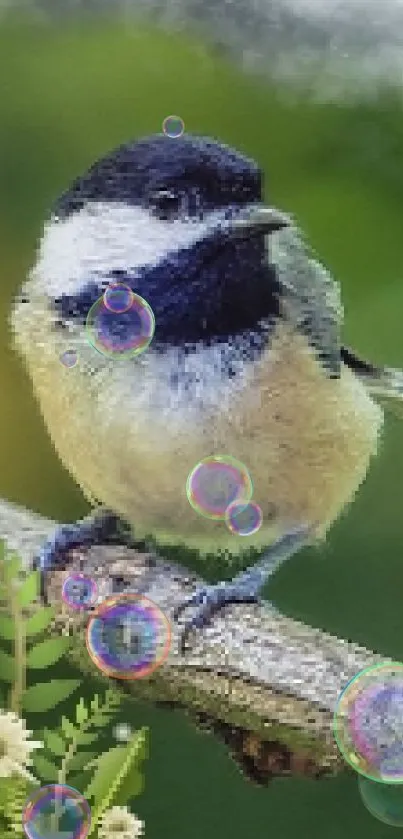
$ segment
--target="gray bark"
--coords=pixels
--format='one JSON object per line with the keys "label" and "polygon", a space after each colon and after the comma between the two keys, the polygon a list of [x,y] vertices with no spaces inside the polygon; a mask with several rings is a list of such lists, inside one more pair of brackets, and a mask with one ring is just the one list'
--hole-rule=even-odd
{"label": "gray bark", "polygon": [[[333,714],[338,697],[349,680],[364,667],[383,661],[383,657],[355,644],[283,616],[269,607],[258,605],[238,605],[227,608],[213,618],[211,625],[196,633],[189,651],[182,655],[178,646],[178,626],[172,621],[172,644],[168,659],[150,677],[132,682],[115,682],[120,688],[139,698],[181,707],[199,723],[205,724],[226,741],[239,763],[258,766],[261,783],[276,774],[308,774],[316,777],[340,771],[345,765],[338,752],[332,732]],[[174,609],[201,581],[182,568],[150,554],[122,546],[97,546],[85,553],[71,551],[69,570],[80,571],[96,580],[98,587],[98,602],[115,593],[117,579],[127,592],[140,592],[158,604],[169,619]],[[9,549],[18,550],[28,568],[35,553],[55,527],[54,522],[4,501],[0,505],[0,538],[4,539]],[[72,658],[82,671],[96,678],[105,679],[91,662],[85,647],[84,634],[87,617],[70,611],[61,599],[61,588],[66,572],[60,569],[50,574],[48,596],[57,609],[53,631],[72,634]]]}

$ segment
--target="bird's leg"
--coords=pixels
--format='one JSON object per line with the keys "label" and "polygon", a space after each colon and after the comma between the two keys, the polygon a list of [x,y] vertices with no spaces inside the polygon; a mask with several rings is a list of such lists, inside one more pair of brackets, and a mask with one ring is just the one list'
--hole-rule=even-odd
{"label": "bird's leg", "polygon": [[63,564],[66,560],[66,554],[73,548],[88,548],[94,545],[114,541],[128,541],[128,533],[124,531],[123,525],[118,516],[104,508],[100,508],[84,519],[74,523],[63,525],[57,528],[52,536],[47,540],[34,560],[33,567],[40,572],[41,597],[46,601],[46,575],[51,569]]}
{"label": "bird's leg", "polygon": [[203,627],[208,623],[213,614],[226,605],[234,603],[257,602],[262,588],[279,566],[288,558],[309,543],[313,527],[301,526],[288,531],[271,545],[257,563],[236,576],[233,580],[212,585],[206,585],[198,588],[192,596],[175,610],[174,616],[176,620],[185,608],[192,606],[197,607],[193,615],[184,625],[181,635],[181,646],[184,651],[189,633],[194,629]]}

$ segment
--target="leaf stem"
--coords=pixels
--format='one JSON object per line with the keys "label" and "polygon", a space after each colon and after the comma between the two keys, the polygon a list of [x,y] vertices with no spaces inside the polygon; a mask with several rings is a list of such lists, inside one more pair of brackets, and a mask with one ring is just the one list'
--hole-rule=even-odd
{"label": "leaf stem", "polygon": [[146,729],[144,728],[137,732],[133,735],[126,748],[126,754],[123,760],[122,766],[111,784],[107,794],[95,807],[92,813],[91,826],[87,838],[90,839],[98,825],[100,818],[112,803],[115,796],[133,765],[144,742],[146,734]]}
{"label": "leaf stem", "polygon": [[72,737],[70,743],[61,763],[60,769],[58,773],[58,784],[66,784],[69,763],[76,754],[80,743],[80,737],[88,731],[93,725],[94,715],[99,714],[107,714],[109,709],[113,709],[114,704],[118,705],[121,701],[121,697],[113,692],[108,690],[106,693],[104,703],[98,707],[92,716],[90,715],[84,720],[80,722],[76,721],[77,731]]}
{"label": "leaf stem", "polygon": [[82,727],[79,725],[79,729],[76,735],[74,735],[62,760],[59,772],[58,773],[58,785],[65,785],[66,783],[68,771],[68,766],[70,762],[77,752],[77,748],[79,739],[79,735],[83,733]]}
{"label": "leaf stem", "polygon": [[26,639],[24,619],[18,596],[19,587],[16,580],[12,580],[9,587],[11,615],[13,619],[15,628],[14,649],[15,677],[10,699],[10,709],[19,715],[22,704],[22,699],[26,686]]}
{"label": "leaf stem", "polygon": [[[82,733],[80,726],[77,734],[73,736],[66,752],[62,760],[60,768],[58,772],[57,781],[58,785],[65,786],[68,772],[68,765],[77,752],[77,747],[80,733]],[[55,807],[55,811],[52,815],[51,819],[53,832],[58,832],[60,823],[61,811],[60,802],[56,796]]]}

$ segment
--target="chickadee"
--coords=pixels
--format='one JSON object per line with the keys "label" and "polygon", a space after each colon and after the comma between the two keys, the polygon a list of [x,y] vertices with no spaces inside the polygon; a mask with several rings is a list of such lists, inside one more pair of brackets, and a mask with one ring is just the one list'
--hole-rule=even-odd
{"label": "chickadee", "polygon": [[[311,254],[291,217],[262,202],[263,176],[255,161],[210,138],[185,135],[174,139],[162,134],[123,145],[91,166],[57,202],[45,226],[34,267],[15,305],[12,318],[16,344],[26,363],[47,429],[59,456],[90,501],[103,506],[91,520],[61,528],[42,551],[38,561],[43,574],[62,558],[67,548],[101,539],[117,518],[130,523],[140,538],[152,533],[160,544],[171,543],[234,555],[252,547],[266,549],[260,561],[230,582],[199,589],[184,606],[194,605],[192,617],[185,622],[183,639],[192,627],[203,625],[213,610],[229,602],[254,600],[279,563],[304,545],[322,539],[365,478],[371,457],[375,455],[384,412],[371,398],[371,391],[401,396],[403,376],[398,371],[380,370],[362,361],[339,343],[342,312],[337,283]],[[247,466],[263,516],[262,528],[248,537],[236,537],[223,523],[198,515],[189,503],[185,487],[190,472],[203,458],[228,454]],[[149,348],[139,356],[116,359],[97,352],[87,339],[86,322],[89,310],[111,284],[119,281],[146,300],[155,315],[155,334]],[[78,362],[67,370],[59,360],[66,351],[76,352]]]}

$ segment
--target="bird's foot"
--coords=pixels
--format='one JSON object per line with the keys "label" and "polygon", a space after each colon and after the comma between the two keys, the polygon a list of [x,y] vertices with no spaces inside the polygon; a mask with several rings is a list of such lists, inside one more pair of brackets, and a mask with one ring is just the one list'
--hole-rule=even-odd
{"label": "bird's foot", "polygon": [[195,629],[200,629],[209,623],[213,615],[226,605],[236,603],[259,602],[259,593],[269,578],[283,561],[309,543],[309,538],[313,529],[309,526],[299,526],[287,532],[269,547],[257,563],[235,577],[232,581],[219,583],[215,585],[205,585],[199,588],[183,603],[178,606],[174,613],[174,619],[178,620],[183,611],[189,607],[196,607],[192,617],[185,622],[180,635],[180,645],[182,653],[186,649],[189,636]]}
{"label": "bird's foot", "polygon": [[183,653],[186,649],[190,634],[196,629],[202,628],[208,624],[215,613],[225,606],[234,603],[259,602],[258,596],[251,594],[243,585],[237,585],[236,578],[230,582],[222,582],[215,585],[206,585],[198,588],[190,598],[176,609],[174,613],[174,619],[178,620],[182,612],[189,607],[196,607],[192,617],[185,622],[180,634],[180,646]]}
{"label": "bird's foot", "polygon": [[40,574],[40,587],[42,599],[46,600],[46,576],[49,571],[56,567],[63,565],[70,550],[82,548],[87,549],[97,544],[114,541],[123,541],[124,532],[121,521],[117,516],[108,510],[101,508],[94,513],[82,520],[72,524],[63,525],[57,528],[51,537],[45,543],[34,559],[33,566]]}

